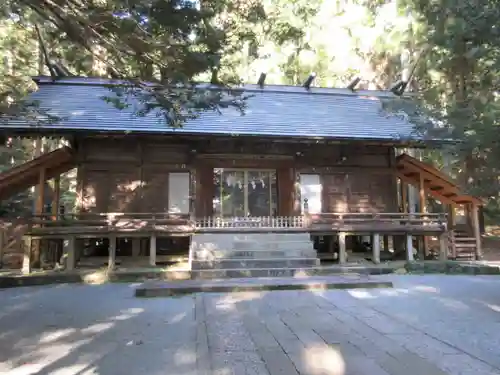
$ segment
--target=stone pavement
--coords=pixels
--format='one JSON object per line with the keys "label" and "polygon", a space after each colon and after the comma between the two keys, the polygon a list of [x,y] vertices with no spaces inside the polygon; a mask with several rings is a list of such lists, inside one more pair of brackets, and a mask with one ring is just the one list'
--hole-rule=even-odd
{"label": "stone pavement", "polygon": [[488,276],[402,276],[388,275],[377,278],[394,282],[394,289],[248,292],[225,294],[200,294],[175,298],[155,299],[138,299],[133,296],[134,284],[112,284],[96,286],[66,285],[0,290],[0,374],[109,375],[147,374],[273,375],[484,375],[500,374],[500,278]]}

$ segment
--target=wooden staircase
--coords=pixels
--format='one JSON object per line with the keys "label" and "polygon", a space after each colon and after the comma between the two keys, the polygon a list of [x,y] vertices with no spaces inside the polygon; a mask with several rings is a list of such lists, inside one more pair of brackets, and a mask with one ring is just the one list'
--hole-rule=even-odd
{"label": "wooden staircase", "polygon": [[432,165],[420,161],[406,154],[401,154],[396,159],[397,176],[403,181],[419,189],[422,181],[425,193],[430,195],[445,204],[465,205],[470,204],[482,205],[482,201],[478,198],[463,193],[458,185],[454,182],[446,175]]}
{"label": "wooden staircase", "polygon": [[[0,174],[0,200],[8,198],[37,184],[59,176],[68,171],[76,166],[76,159],[73,149],[66,146],[41,156],[23,164],[10,169]],[[28,226],[25,221],[15,219],[11,220],[5,219],[0,219],[0,268],[22,268],[25,251],[23,237],[28,229]]]}
{"label": "wooden staircase", "polygon": [[[468,259],[475,260],[481,252],[480,244],[475,237],[480,238],[478,223],[478,207],[484,203],[478,198],[470,195],[464,194],[459,186],[446,175],[432,165],[423,162],[406,154],[401,154],[396,159],[396,163],[397,175],[403,183],[412,185],[420,191],[421,209],[425,204],[425,195],[429,195],[440,201],[441,203],[449,206],[448,223],[449,235],[448,233],[449,255],[449,259]],[[463,206],[472,213],[471,217],[475,223],[466,228],[456,227],[454,218],[454,214],[456,206]],[[473,230],[474,226],[478,229]]]}
{"label": "wooden staircase", "polygon": [[25,190],[39,183],[41,170],[44,172],[43,179],[46,181],[58,176],[68,171],[76,166],[76,159],[73,150],[69,147],[65,146],[49,153],[41,155],[41,156],[23,164],[10,169],[0,174],[0,200],[5,199],[17,193]]}
{"label": "wooden staircase", "polygon": [[453,260],[475,260],[476,258],[477,248],[476,239],[470,234],[462,230],[450,230],[448,239],[449,249],[449,258]]}

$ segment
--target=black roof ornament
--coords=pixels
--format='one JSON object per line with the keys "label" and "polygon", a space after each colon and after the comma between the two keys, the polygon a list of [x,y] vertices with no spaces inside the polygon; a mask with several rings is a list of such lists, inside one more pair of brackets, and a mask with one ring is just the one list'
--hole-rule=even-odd
{"label": "black roof ornament", "polygon": [[264,87],[265,81],[267,74],[263,72],[262,72],[259,77],[257,84],[262,88]]}
{"label": "black roof ornament", "polygon": [[361,79],[359,76],[357,76],[351,81],[347,87],[347,89],[348,89],[354,92],[356,88],[356,86],[360,83]]}
{"label": "black roof ornament", "polygon": [[309,90],[313,82],[316,77],[316,73],[312,72],[306,80],[302,86],[308,90]]}

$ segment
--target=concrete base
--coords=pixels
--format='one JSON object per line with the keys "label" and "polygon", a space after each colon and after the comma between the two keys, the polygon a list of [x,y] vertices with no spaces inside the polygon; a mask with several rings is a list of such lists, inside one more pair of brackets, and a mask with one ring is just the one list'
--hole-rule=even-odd
{"label": "concrete base", "polygon": [[313,290],[344,289],[393,288],[392,282],[371,279],[367,276],[352,275],[348,276],[316,277],[296,279],[282,278],[254,279],[241,279],[223,280],[201,281],[191,280],[175,282],[146,282],[138,287],[135,291],[135,297],[165,297],[202,292],[212,292],[216,293],[229,292],[258,291],[287,290]]}

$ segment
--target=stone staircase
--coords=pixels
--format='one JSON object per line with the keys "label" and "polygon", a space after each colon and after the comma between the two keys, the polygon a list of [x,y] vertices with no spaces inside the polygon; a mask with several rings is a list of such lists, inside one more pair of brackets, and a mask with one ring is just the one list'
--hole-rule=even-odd
{"label": "stone staircase", "polygon": [[267,277],[292,276],[304,269],[309,269],[319,266],[320,262],[314,249],[308,233],[271,233],[237,234],[225,233],[221,234],[197,234],[192,236],[191,249],[193,255],[192,272],[195,278],[257,277]]}

